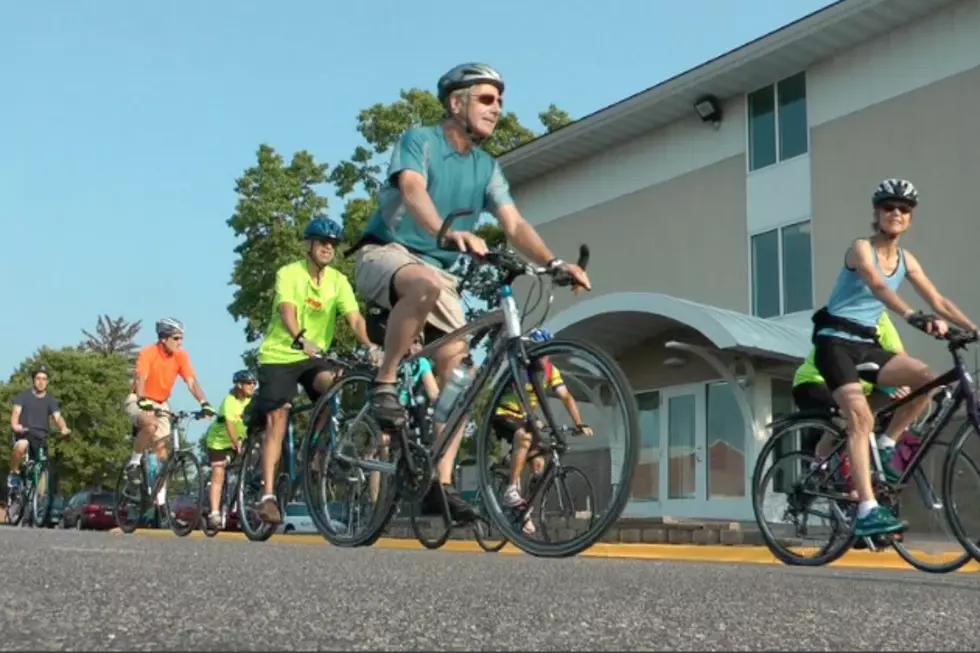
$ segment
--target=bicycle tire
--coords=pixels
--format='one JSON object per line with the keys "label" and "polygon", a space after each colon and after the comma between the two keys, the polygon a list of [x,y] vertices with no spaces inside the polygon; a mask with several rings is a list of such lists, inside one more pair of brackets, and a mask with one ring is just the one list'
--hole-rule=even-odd
{"label": "bicycle tire", "polygon": [[[892,546],[898,555],[909,565],[922,572],[936,574],[943,574],[955,572],[972,560],[971,554],[964,549],[963,555],[950,562],[935,565],[920,561],[906,547],[903,541],[892,540]],[[973,460],[965,451],[961,453],[976,474],[980,479],[980,469]],[[930,447],[946,447],[948,456],[948,444],[944,442],[934,441]],[[943,517],[948,523],[948,517],[946,513],[944,504]],[[897,510],[895,516],[901,517]],[[942,488],[938,493],[942,496]],[[907,491],[912,491],[910,487]],[[915,486],[914,481],[911,485]]]}
{"label": "bicycle tire", "polygon": [[[409,519],[411,527],[416,538],[426,549],[432,550],[436,550],[442,547],[450,538],[454,525],[451,519],[448,522],[445,515],[439,513],[438,518],[444,528],[439,533],[435,538],[428,538],[422,526],[425,518],[422,514],[421,507],[421,502],[415,501],[409,501]],[[439,525],[435,526],[438,530]]]}
{"label": "bicycle tire", "polygon": [[[613,393],[625,410],[623,442],[626,450],[623,455],[621,476],[614,485],[614,495],[610,502],[609,511],[596,521],[593,528],[564,543],[555,545],[531,538],[512,523],[492,492],[490,472],[491,460],[490,448],[492,409],[486,411],[481,429],[476,435],[477,454],[476,458],[479,474],[479,487],[483,495],[488,516],[509,541],[526,553],[535,557],[560,558],[575,556],[598,542],[620,517],[630,497],[630,489],[639,453],[640,438],[638,409],[632,388],[618,363],[601,349],[576,339],[556,338],[549,341],[533,344],[527,348],[527,355],[533,358],[566,354],[573,354],[589,361],[605,375]],[[513,380],[510,374],[504,374],[498,380],[488,405],[495,408]]]}
{"label": "bicycle tire", "polygon": [[594,520],[594,508],[596,504],[596,495],[593,484],[586,474],[578,467],[571,465],[562,465],[558,471],[551,479],[548,486],[541,493],[537,508],[538,512],[538,521],[542,529],[542,537],[549,541],[547,533],[544,505],[544,501],[552,487],[558,488],[559,492],[563,490],[566,498],[573,502],[574,498],[567,490],[567,477],[577,474],[584,482],[586,493],[589,498],[589,504],[592,508],[590,520]]}
{"label": "bicycle tire", "polygon": [[[478,544],[485,552],[492,553],[498,553],[508,542],[507,538],[501,534],[500,542],[494,542],[489,537],[489,528],[491,524],[483,519],[479,519],[473,523],[474,538]],[[499,490],[496,491],[498,495],[502,493],[503,489],[509,484],[509,479],[506,472],[499,470],[494,470],[490,473],[497,479]],[[476,499],[473,503],[474,507],[481,513],[485,513],[486,509],[483,503],[484,499],[481,491],[478,490]],[[488,532],[484,533],[485,528]]]}
{"label": "bicycle tire", "polygon": [[117,525],[124,534],[132,534],[138,527],[143,515],[146,511],[147,503],[147,496],[145,490],[147,479],[146,477],[145,462],[139,466],[139,472],[141,480],[140,491],[140,500],[137,506],[137,517],[133,523],[124,523],[121,518],[124,513],[128,515],[128,510],[123,509],[130,504],[122,504],[121,502],[124,498],[124,491],[128,485],[126,469],[126,465],[122,466],[116,487],[114,505],[115,518]]}
{"label": "bicycle tire", "polygon": [[[822,549],[820,554],[812,558],[800,557],[784,546],[772,531],[765,519],[761,500],[765,493],[763,482],[770,476],[765,467],[765,461],[775,448],[775,444],[789,429],[785,426],[778,432],[773,434],[763,447],[757,458],[752,477],[752,499],[754,516],[764,542],[771,553],[783,563],[789,566],[820,567],[834,562],[846,553],[855,542],[854,529],[857,523],[852,519],[846,526],[846,530],[840,532]],[[822,428],[830,431],[837,435],[841,435],[840,430],[829,421],[816,418],[808,418],[790,423],[794,430],[805,428]],[[775,458],[772,466],[774,470],[781,459],[793,456],[804,456],[814,459],[813,455],[802,450],[792,450]]]}
{"label": "bicycle tire", "polygon": [[[313,463],[318,446],[322,456],[332,456],[332,445],[329,440],[321,441],[318,434],[314,433],[316,426],[320,422],[323,411],[332,409],[333,398],[347,385],[359,382],[370,386],[374,379],[373,374],[367,371],[355,370],[346,373],[334,382],[330,387],[316,402],[310,416],[310,424],[301,444],[302,458],[302,479],[304,496],[310,516],[318,532],[331,544],[338,547],[349,548],[373,545],[382,535],[397,508],[397,493],[393,482],[379,484],[379,497],[366,528],[350,537],[339,535],[329,523],[328,505],[323,505],[320,483],[315,485]],[[370,415],[364,414],[362,418],[375,441],[380,441],[381,428]],[[393,441],[388,450],[394,452],[396,445]]]}
{"label": "bicycle tire", "polygon": [[195,471],[194,475],[197,488],[197,499],[193,511],[194,518],[183,521],[179,519],[171,503],[169,496],[165,496],[165,504],[171,531],[179,537],[185,537],[198,528],[202,519],[204,499],[204,483],[199,461],[196,456],[191,453],[183,451],[178,451],[172,457],[167,470],[167,488],[172,489],[174,485],[172,476],[179,470],[178,463],[190,462]]}
{"label": "bicycle tire", "polygon": [[239,515],[238,520],[239,526],[249,541],[254,542],[266,542],[276,532],[276,527],[259,519],[259,527],[253,528],[248,514],[250,510],[255,512],[245,495],[246,487],[252,478],[249,473],[254,463],[259,463],[256,473],[261,474],[261,461],[262,439],[263,432],[259,431],[251,434],[247,437],[240,458],[236,491],[238,496]]}
{"label": "bicycle tire", "polygon": [[960,544],[969,555],[980,564],[980,541],[971,540],[965,529],[952,499],[955,462],[958,457],[965,454],[964,449],[971,432],[977,432],[969,416],[954,436],[948,448],[945,462],[943,468],[942,490],[941,494],[948,523]]}
{"label": "bicycle tire", "polygon": [[[34,489],[31,500],[32,516],[33,525],[37,528],[45,528],[53,502],[54,497],[53,488],[53,471],[49,462],[46,460],[42,463],[38,463],[35,469],[35,474],[37,481],[34,485]],[[37,487],[44,476],[47,489],[47,495],[41,500],[38,499]]]}

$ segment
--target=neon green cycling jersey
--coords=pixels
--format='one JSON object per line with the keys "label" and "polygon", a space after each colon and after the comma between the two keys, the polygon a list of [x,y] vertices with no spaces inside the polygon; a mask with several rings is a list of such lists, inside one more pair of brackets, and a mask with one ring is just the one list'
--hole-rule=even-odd
{"label": "neon green cycling jersey", "polygon": [[223,400],[217,412],[218,418],[211,424],[206,433],[205,438],[206,445],[210,450],[223,451],[233,448],[228,433],[226,424],[231,422],[235,436],[239,442],[244,442],[245,428],[242,415],[251,398],[238,399],[233,393],[229,393]]}
{"label": "neon green cycling jersey", "polygon": [[[903,344],[895,327],[886,311],[882,313],[877,327],[880,344],[884,350],[891,352],[899,352],[903,350]],[[796,371],[793,382],[793,387],[806,383],[826,383],[814,364],[815,349],[811,349],[810,353],[805,361]],[[862,390],[868,396],[876,386],[868,382],[861,380]]]}
{"label": "neon green cycling jersey", "polygon": [[316,284],[309,271],[305,259],[281,267],[276,274],[275,295],[269,329],[258,351],[259,364],[284,364],[307,360],[306,354],[292,348],[293,337],[283,324],[278,308],[281,303],[289,303],[296,307],[298,329],[305,330],[304,337],[326,352],[334,337],[337,315],[345,316],[359,310],[351,284],[345,275],[331,267],[323,268],[320,285]]}

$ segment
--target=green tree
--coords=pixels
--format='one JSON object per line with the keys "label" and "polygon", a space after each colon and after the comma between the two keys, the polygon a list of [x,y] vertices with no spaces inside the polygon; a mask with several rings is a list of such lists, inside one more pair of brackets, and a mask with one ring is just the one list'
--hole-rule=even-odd
{"label": "green tree", "polygon": [[[71,347],[56,350],[44,347],[22,363],[5,384],[0,384],[0,423],[9,424],[13,396],[31,387],[30,370],[37,364],[47,365],[50,380],[49,391],[61,404],[61,412],[72,432],[67,439],[61,440],[57,435],[49,436],[49,451],[53,457],[59,491],[64,497],[86,487],[114,486],[120,469],[130,451],[129,438],[131,425],[121,406],[130,386],[130,375],[126,358],[116,355],[104,355]],[[9,460],[10,440],[3,439],[1,459]]]}
{"label": "green tree", "polygon": [[129,322],[121,316],[114,319],[107,315],[98,316],[94,335],[82,328],[84,339],[79,346],[82,351],[92,352],[103,355],[121,355],[132,365],[135,361],[138,353],[138,347],[135,340],[141,329],[141,321]]}
{"label": "green tree", "polygon": [[[276,272],[281,266],[303,257],[302,233],[307,223],[316,218],[325,216],[328,202],[315,188],[327,180],[328,165],[316,162],[312,154],[305,151],[296,152],[289,164],[269,145],[261,144],[257,152],[257,164],[247,169],[236,181],[235,188],[238,197],[235,212],[226,222],[240,241],[234,250],[237,256],[231,275],[231,284],[237,287],[227,311],[237,320],[244,320],[244,331],[247,343],[253,343],[263,336],[271,319]],[[243,358],[249,367],[256,367],[255,348],[244,353]]]}

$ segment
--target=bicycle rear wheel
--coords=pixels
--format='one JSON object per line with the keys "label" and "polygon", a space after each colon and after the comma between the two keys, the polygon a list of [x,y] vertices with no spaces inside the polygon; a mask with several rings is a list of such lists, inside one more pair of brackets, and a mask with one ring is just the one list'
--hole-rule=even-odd
{"label": "bicycle rear wheel", "polygon": [[[602,426],[595,424],[594,444],[607,437],[609,444],[623,444],[623,454],[615,459],[619,464],[618,474],[610,454],[610,495],[607,509],[584,528],[576,528],[569,540],[563,542],[541,541],[524,532],[521,525],[511,518],[511,510],[504,508],[494,492],[494,480],[490,471],[495,458],[492,449],[492,420],[493,411],[514,381],[509,373],[503,375],[492,392],[481,430],[476,436],[479,485],[488,517],[507,539],[526,553],[539,557],[570,557],[585,551],[601,538],[619,519],[629,499],[630,489],[639,449],[638,408],[630,385],[619,365],[605,352],[587,343],[568,339],[556,339],[527,347],[527,354],[532,360],[542,357],[574,359],[573,363],[564,367],[556,363],[567,385],[574,378],[581,387],[595,389],[586,398],[599,404],[590,404],[580,401],[580,409],[587,405],[590,413],[604,418]],[[578,379],[579,375],[588,379],[588,385]],[[580,442],[577,438],[571,445],[573,449]]]}
{"label": "bicycle rear wheel", "polygon": [[595,519],[596,494],[592,484],[587,475],[579,468],[569,465],[562,465],[539,495],[537,520],[543,538],[548,541],[553,540],[549,533],[559,533],[561,529],[576,528],[579,521],[586,521],[590,528]]}
{"label": "bicycle rear wheel", "polygon": [[[474,536],[478,544],[485,552],[492,553],[498,552],[507,544],[507,540],[487,517],[482,492],[478,492],[473,504],[474,509],[480,514],[480,518],[473,523]],[[494,479],[495,496],[500,497],[509,483],[507,472],[503,470],[493,470],[492,475]]]}

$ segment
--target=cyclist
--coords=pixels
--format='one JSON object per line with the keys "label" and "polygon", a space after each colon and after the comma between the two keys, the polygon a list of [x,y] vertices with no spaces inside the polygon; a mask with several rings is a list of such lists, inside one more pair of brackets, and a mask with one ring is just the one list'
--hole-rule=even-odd
{"label": "cyclist", "polygon": [[[814,361],[847,422],[849,458],[852,478],[859,500],[855,532],[859,538],[903,531],[906,527],[891,511],[876,502],[871,481],[869,435],[874,427],[874,418],[860,383],[856,366],[864,361],[878,363],[880,371],[867,375],[873,383],[886,386],[909,386],[913,391],[932,380],[934,375],[924,363],[904,353],[896,354],[882,348],[875,328],[886,307],[908,319],[915,317],[927,333],[942,335],[948,330],[947,319],[971,331],[977,328],[953,303],[938,292],[912,253],[898,246],[899,239],[910,227],[913,212],[919,203],[918,192],[908,180],[887,178],[877,186],[872,196],[874,216],[872,237],[855,240],[849,247],[828,303],[813,315]],[[892,432],[903,432],[932,399],[927,395],[896,410],[891,422]],[[926,315],[915,311],[895,292],[906,276],[916,291],[937,314]]]}
{"label": "cyclist", "polygon": [[[538,264],[566,270],[581,288],[591,289],[586,272],[555,257],[515,206],[499,164],[478,145],[492,134],[501,115],[505,82],[499,73],[484,63],[466,63],[453,67],[438,80],[437,93],[447,116],[435,126],[408,128],[395,144],[384,184],[379,192],[379,209],[369,220],[359,242],[350,251],[356,253],[355,284],[361,297],[391,311],[385,341],[385,355],[377,373],[370,401],[370,412],[384,429],[398,428],[407,417],[396,386],[399,361],[417,333],[424,330],[427,343],[466,324],[457,289],[457,278],[449,272],[463,251],[483,256],[488,251],[485,241],[472,232],[481,213],[490,211],[500,223],[509,241],[523,254]],[[475,516],[471,508],[451,485],[456,455],[463,431],[462,427],[454,434],[439,465],[439,480],[446,489],[448,502],[456,518]],[[469,352],[466,341],[459,339],[446,343],[434,357],[435,375],[441,388]],[[435,238],[445,218],[451,214],[462,215],[454,222],[455,230],[446,236],[447,246],[459,252],[443,250]]]}
{"label": "cyclist", "polygon": [[14,397],[10,421],[13,432],[13,445],[7,484],[10,489],[18,487],[20,480],[19,472],[25,456],[29,450],[29,458],[36,459],[40,447],[46,439],[49,426],[49,420],[53,419],[64,437],[70,433],[60,411],[60,404],[56,398],[48,393],[49,375],[46,365],[38,365],[32,371],[32,388],[21,391]]}
{"label": "cyclist", "polygon": [[[795,403],[802,410],[826,410],[835,405],[832,395],[814,362],[814,349],[794,375],[792,395]],[[895,458],[896,445],[900,441],[912,456],[921,443],[920,439],[907,430],[898,436],[894,435],[892,422],[878,439],[877,446],[888,479],[894,481],[901,473],[908,456]],[[905,397],[909,392],[909,387],[891,388],[876,386],[868,381],[860,380],[862,389],[874,411],[893,401]],[[887,312],[882,312],[876,328],[882,350],[898,354],[905,352],[899,335]],[[834,443],[828,432],[817,443],[811,437],[822,431],[816,430],[803,436],[802,449],[814,453],[819,460],[827,456]]]}
{"label": "cyclist", "polygon": [[[491,423],[499,439],[511,442],[511,458],[510,483],[503,492],[502,500],[507,507],[518,507],[524,504],[519,487],[519,480],[532,445],[532,435],[526,427],[529,416],[525,414],[515,388],[511,388],[501,399],[495,410]],[[593,430],[583,423],[577,404],[565,385],[559,369],[551,363],[550,357],[544,356],[534,360],[536,374],[541,374],[543,389],[552,391],[564,405],[570,417],[585,436],[593,436]],[[545,459],[536,455],[531,459],[532,479],[529,484],[544,471]],[[531,342],[544,342],[552,339],[552,334],[546,329],[535,329],[528,335]],[[525,388],[531,410],[537,407],[538,401],[531,383],[527,378]],[[535,531],[529,513],[522,529],[529,534]],[[538,419],[537,423],[540,429],[544,424]]]}
{"label": "cyclist", "polygon": [[[318,218],[308,223],[302,237],[307,243],[305,258],[283,265],[277,272],[271,320],[266,335],[258,353],[259,365],[257,372],[259,387],[252,402],[248,424],[252,428],[265,426],[262,461],[265,492],[258,506],[258,513],[265,522],[274,525],[281,523],[282,517],[274,492],[274,477],[286,428],[289,407],[297,393],[297,386],[301,384],[310,400],[314,401],[329,388],[335,376],[332,364],[317,357],[333,343],[337,314],[344,317],[358,341],[378,359],[379,349],[369,339],[350,282],[344,274],[330,266],[343,233],[341,227],[330,219]],[[301,350],[293,349],[293,343],[301,345]]]}
{"label": "cyclist", "polygon": [[205,442],[211,467],[210,512],[208,517],[211,527],[217,529],[220,525],[220,505],[225,476],[226,461],[231,452],[240,453],[245,433],[243,413],[255,391],[256,377],[248,370],[240,370],[233,375],[233,387],[221,402],[217,414],[217,418],[207,431],[205,437]]}
{"label": "cyclist", "polygon": [[[152,411],[159,409],[170,411],[168,400],[178,376],[182,378],[193,397],[200,403],[201,409],[209,417],[215,413],[197,380],[188,354],[182,347],[184,336],[184,324],[175,318],[163,318],[156,322],[155,329],[158,341],[139,350],[131,392],[125,400],[124,407],[138,432],[134,440],[131,457],[126,467],[128,481],[134,485],[140,482],[139,467],[144,449],[153,443],[157,462],[167,457],[167,438],[172,430],[169,416],[158,416]],[[157,505],[163,505],[166,489],[164,485],[157,498]]]}

